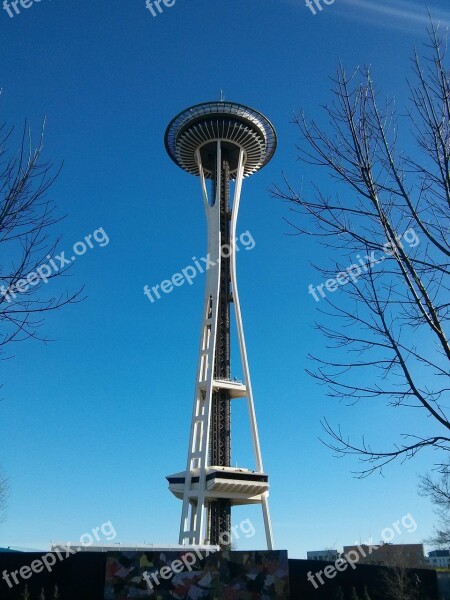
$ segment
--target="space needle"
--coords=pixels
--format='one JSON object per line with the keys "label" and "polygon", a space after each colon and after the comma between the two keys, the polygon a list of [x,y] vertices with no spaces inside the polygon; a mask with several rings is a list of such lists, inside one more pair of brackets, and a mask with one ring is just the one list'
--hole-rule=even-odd
{"label": "space needle", "polygon": [[[200,179],[207,222],[207,249],[210,259],[216,266],[207,270],[195,391],[186,469],[167,477],[170,490],[182,503],[179,544],[209,544],[230,547],[231,533],[231,510],[233,506],[261,504],[268,550],[274,547],[268,500],[269,482],[263,467],[236,277],[236,229],[243,179],[255,173],[267,164],[275,152],[277,140],[275,130],[269,120],[256,110],[233,102],[217,101],[195,105],[178,114],[170,123],[165,133],[165,146],[170,157],[181,168]],[[255,469],[231,466],[231,402],[245,398],[248,408]],[[237,331],[239,354],[235,359],[239,370],[240,380],[233,376],[230,347],[233,331]],[[230,328],[233,306],[236,328]]]}

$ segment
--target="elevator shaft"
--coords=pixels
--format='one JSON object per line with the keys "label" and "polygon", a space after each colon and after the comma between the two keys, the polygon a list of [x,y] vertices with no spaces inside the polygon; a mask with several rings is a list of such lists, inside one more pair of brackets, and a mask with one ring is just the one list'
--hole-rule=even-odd
{"label": "elevator shaft", "polygon": [[[226,380],[230,379],[231,370],[230,365],[230,307],[231,293],[229,252],[222,252],[220,264],[220,279],[215,356],[214,378],[220,380]],[[231,404],[229,391],[223,389],[213,393],[212,399],[210,439],[210,464],[216,466],[231,467]],[[209,522],[210,543],[226,547],[230,538],[231,522],[231,503],[229,499],[220,499],[210,502]],[[220,172],[220,182],[216,174],[214,182],[213,198],[217,198],[217,186],[219,186],[221,247],[230,246],[230,185],[229,162],[223,159]]]}

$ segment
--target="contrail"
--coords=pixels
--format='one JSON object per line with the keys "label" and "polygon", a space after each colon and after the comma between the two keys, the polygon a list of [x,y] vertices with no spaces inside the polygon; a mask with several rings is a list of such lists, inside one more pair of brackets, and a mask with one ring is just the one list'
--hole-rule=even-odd
{"label": "contrail", "polygon": [[[429,10],[433,21],[439,23],[443,28],[450,27],[450,10],[424,4],[419,4],[410,0],[337,0],[327,7],[322,1],[323,12],[338,17],[349,19],[353,21],[363,21],[379,27],[399,29],[405,32],[416,32],[430,24]],[[300,8],[305,8],[305,0],[280,0],[286,4],[294,5]]]}
{"label": "contrail", "polygon": [[[430,20],[426,6],[420,5],[402,0],[395,0],[395,7],[393,2],[388,2],[380,0],[377,3],[372,0],[336,0],[336,5],[340,2],[354,7],[360,9],[361,13],[358,15],[353,14],[354,18],[369,16],[362,13],[377,13],[381,17],[397,18],[403,23],[396,23],[391,20],[383,21],[383,26],[389,26],[400,27],[409,23],[411,25],[424,25],[429,24]],[[435,10],[430,7],[430,13],[433,19],[440,22],[443,27],[450,27],[450,11],[446,10]]]}

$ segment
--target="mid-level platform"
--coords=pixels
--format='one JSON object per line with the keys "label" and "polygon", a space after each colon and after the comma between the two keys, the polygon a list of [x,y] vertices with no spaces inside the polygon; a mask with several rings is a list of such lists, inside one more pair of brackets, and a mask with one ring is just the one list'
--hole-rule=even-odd
{"label": "mid-level platform", "polygon": [[[257,503],[261,501],[261,495],[268,491],[269,487],[268,479],[268,475],[264,473],[252,471],[244,468],[211,466],[206,468],[206,491],[205,498],[210,499],[217,498],[230,499],[233,506]],[[185,487],[186,476],[186,472],[180,472],[166,477],[169,483],[169,490],[179,499],[183,499],[183,495]],[[189,496],[194,499],[198,495],[199,473],[199,469],[193,469]]]}

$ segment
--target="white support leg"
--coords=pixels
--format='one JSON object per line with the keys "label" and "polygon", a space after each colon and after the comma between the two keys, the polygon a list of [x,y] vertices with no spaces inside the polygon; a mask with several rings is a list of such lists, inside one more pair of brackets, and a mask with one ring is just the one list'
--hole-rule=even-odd
{"label": "white support leg", "polygon": [[[180,528],[179,543],[201,544],[209,536],[205,514],[206,469],[209,465],[209,446],[213,384],[219,298],[221,249],[220,228],[220,187],[221,165],[221,147],[218,141],[217,148],[217,178],[218,182],[215,201],[212,206],[209,202],[205,178],[199,150],[196,154],[208,226],[208,254],[217,267],[207,270],[204,308],[201,332],[199,357],[195,390],[195,396],[191,427],[190,440],[183,497],[183,507]],[[195,495],[192,489],[193,470],[199,481]]]}
{"label": "white support leg", "polygon": [[[241,194],[244,169],[244,152],[241,148],[239,159],[238,170],[235,185],[235,191],[232,210],[231,231],[231,241],[233,250],[231,254],[231,277],[234,305],[244,379],[244,383],[247,389],[247,401],[256,467],[257,471],[263,472],[263,466],[253,395],[242,320],[237,283],[236,262],[236,251],[235,246],[236,242],[237,220]],[[268,502],[268,495],[266,491],[261,500],[268,549],[273,549],[273,537]]]}

